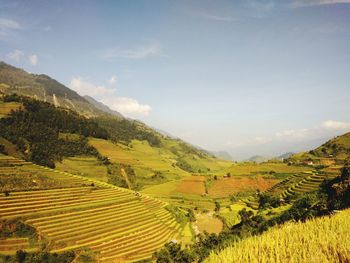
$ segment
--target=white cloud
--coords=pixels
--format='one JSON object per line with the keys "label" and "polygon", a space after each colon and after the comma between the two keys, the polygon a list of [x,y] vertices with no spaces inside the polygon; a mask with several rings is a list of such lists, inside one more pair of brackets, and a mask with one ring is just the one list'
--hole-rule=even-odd
{"label": "white cloud", "polygon": [[29,56],[28,57],[30,64],[34,66],[37,65],[38,61],[38,59],[37,55],[34,54]]}
{"label": "white cloud", "polygon": [[119,58],[138,59],[143,59],[147,57],[156,56],[158,56],[162,54],[162,52],[161,47],[157,44],[149,44],[149,45],[127,49],[121,49],[117,48],[113,49],[110,49],[104,52],[101,57],[105,59]]}
{"label": "white cloud", "polygon": [[297,0],[293,2],[291,6],[295,8],[309,6],[318,6],[323,5],[340,4],[350,4],[350,0]]}
{"label": "white cloud", "polygon": [[[117,111],[127,117],[135,118],[141,116],[148,116],[152,110],[151,106],[144,104],[139,103],[137,100],[131,98],[125,97],[121,97],[116,95],[116,88],[108,88],[104,86],[100,85],[96,85],[87,80],[86,80],[81,77],[74,77],[70,83],[70,88],[76,91],[81,95],[88,95],[95,98],[99,100],[112,109]],[[108,83],[114,82],[118,81],[116,76],[112,76]]]}
{"label": "white cloud", "polygon": [[17,21],[9,19],[1,18],[0,19],[0,29],[20,29],[21,27],[21,26]]}
{"label": "white cloud", "polygon": [[8,54],[7,56],[9,59],[14,60],[18,62],[20,61],[24,54],[24,52],[20,50],[17,49],[13,51]]}
{"label": "white cloud", "polygon": [[111,84],[115,84],[116,83],[118,79],[117,76],[113,75],[113,77],[112,75],[108,82]]}
{"label": "white cloud", "polygon": [[272,140],[271,138],[256,136],[258,137],[252,138],[254,139],[250,142],[257,144],[265,144],[271,142]]}
{"label": "white cloud", "polygon": [[286,130],[278,132],[276,132],[275,136],[280,139],[286,139],[284,138],[294,139],[298,139],[307,137],[310,131],[310,129],[299,129],[295,130],[291,129],[292,130]]}
{"label": "white cloud", "polygon": [[103,86],[99,86],[92,83],[86,80],[85,80],[81,77],[76,77],[71,80],[70,84],[70,88],[82,95],[88,95],[93,97],[96,96],[101,96],[110,95],[114,93],[116,89],[108,88],[107,88]]}
{"label": "white cloud", "polygon": [[131,98],[123,97],[113,97],[115,98],[110,98],[103,100],[103,101],[113,109],[128,117],[144,116],[148,116],[152,110],[151,106],[143,104],[141,104],[136,100]]}
{"label": "white cloud", "polygon": [[337,121],[332,120],[328,120],[328,121],[323,122],[322,127],[323,127],[329,130],[334,130],[339,131],[346,130],[350,130],[350,123]]}

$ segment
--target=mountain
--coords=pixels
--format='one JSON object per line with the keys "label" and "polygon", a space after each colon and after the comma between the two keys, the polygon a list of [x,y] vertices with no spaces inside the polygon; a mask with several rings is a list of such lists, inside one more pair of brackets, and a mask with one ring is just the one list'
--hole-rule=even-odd
{"label": "mountain", "polygon": [[287,152],[287,153],[282,154],[278,156],[277,155],[277,159],[281,160],[290,158],[290,157],[294,155],[296,153],[291,152]]}
{"label": "mountain", "polygon": [[340,162],[342,163],[347,160],[350,156],[350,132],[341,135],[336,137],[329,140],[325,143],[318,147],[308,152],[297,153],[290,157],[291,160],[299,162],[308,160],[318,164],[328,165],[335,162]]}
{"label": "mountain", "polygon": [[230,161],[234,160],[233,159],[233,158],[228,152],[224,151],[213,151],[209,152],[211,153],[215,156],[222,159]]}
{"label": "mountain", "polygon": [[268,161],[271,157],[259,155],[255,155],[251,157],[248,160],[248,161],[253,162],[260,163],[266,161]]}
{"label": "mountain", "polygon": [[57,81],[46,75],[42,74],[31,74],[21,69],[12,66],[4,62],[0,62],[0,93],[5,94],[13,94],[15,93],[19,95],[28,96],[39,100],[53,104],[60,107],[69,109],[77,112],[80,114],[90,118],[104,115],[107,113],[111,114],[110,112],[101,106],[97,107],[95,103],[91,103],[85,98]]}
{"label": "mountain", "polygon": [[311,154],[318,157],[323,157],[327,158],[327,157],[339,159],[344,159],[349,157],[350,153],[350,132],[347,133],[336,137],[328,141],[319,147],[309,152]]}
{"label": "mountain", "polygon": [[91,97],[92,96],[85,95],[84,97],[89,103],[93,105],[98,109],[102,111],[113,115],[119,117],[124,117],[119,112],[111,109],[106,105],[101,102],[98,101]]}

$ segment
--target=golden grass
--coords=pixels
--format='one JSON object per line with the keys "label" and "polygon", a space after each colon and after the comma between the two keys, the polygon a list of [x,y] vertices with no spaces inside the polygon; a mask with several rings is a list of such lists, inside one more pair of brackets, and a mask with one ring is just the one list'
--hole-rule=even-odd
{"label": "golden grass", "polygon": [[260,236],[251,237],[239,242],[231,244],[232,246],[218,253],[213,252],[205,262],[209,263],[226,262],[307,262],[311,263],[328,262],[350,262],[350,210],[347,210],[331,217],[324,217],[310,220],[305,223],[292,223],[286,224],[280,228],[275,228]]}
{"label": "golden grass", "polygon": [[96,157],[92,156],[78,156],[72,157],[64,158],[62,162],[55,162],[56,169],[62,171],[73,174],[82,175],[82,176],[102,181],[107,182],[108,178],[107,177],[107,169]]}
{"label": "golden grass", "polygon": [[176,190],[178,192],[186,194],[195,194],[200,195],[205,194],[205,188],[204,184],[205,180],[206,180],[204,176],[192,176],[185,178],[178,186]]}
{"label": "golden grass", "polygon": [[223,228],[223,222],[219,219],[214,216],[213,213],[200,213],[196,214],[196,222],[195,224],[198,228],[199,232],[204,233],[204,231],[208,232],[209,233],[215,233],[217,234],[221,232]]}
{"label": "golden grass", "polygon": [[7,115],[13,111],[17,110],[18,109],[22,106],[22,104],[17,102],[0,102],[0,117],[2,117]]}
{"label": "golden grass", "polygon": [[288,166],[287,164],[280,162],[275,163],[271,162],[270,162],[258,164],[252,163],[238,163],[231,166],[230,168],[226,169],[226,171],[231,173],[231,175],[245,175],[255,173],[266,173],[272,171],[276,173],[288,173],[286,174],[293,173],[300,173],[304,171],[309,171],[313,169],[312,167],[302,166],[292,166],[294,165]]}
{"label": "golden grass", "polygon": [[251,177],[236,177],[224,178],[213,181],[213,182],[209,190],[209,196],[216,198],[223,197],[227,197],[233,194],[238,192],[253,191],[257,190],[264,191],[268,189],[274,185],[279,182],[279,180],[268,178],[261,176],[253,176]]}

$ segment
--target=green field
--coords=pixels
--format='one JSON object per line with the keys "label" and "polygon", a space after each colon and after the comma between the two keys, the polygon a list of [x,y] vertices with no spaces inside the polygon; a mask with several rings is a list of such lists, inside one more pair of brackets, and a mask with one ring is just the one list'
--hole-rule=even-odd
{"label": "green field", "polygon": [[0,118],[4,117],[12,111],[14,111],[20,108],[22,105],[21,103],[13,102],[4,102],[0,100]]}
{"label": "green field", "polygon": [[92,156],[78,156],[72,157],[64,158],[62,162],[56,162],[55,164],[57,170],[79,175],[90,178],[102,181],[107,182],[108,178],[107,177],[107,167],[100,161],[96,157]]}

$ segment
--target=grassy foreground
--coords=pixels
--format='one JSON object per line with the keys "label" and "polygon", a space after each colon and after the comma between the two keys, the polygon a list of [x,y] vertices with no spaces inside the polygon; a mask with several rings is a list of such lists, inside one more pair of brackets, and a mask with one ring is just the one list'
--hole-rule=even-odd
{"label": "grassy foreground", "polygon": [[272,230],[260,236],[251,237],[240,242],[233,243],[232,246],[218,253],[212,253],[206,261],[206,263],[229,262],[350,262],[350,211],[349,209],[330,217],[326,217],[310,220],[305,223],[291,223]]}

